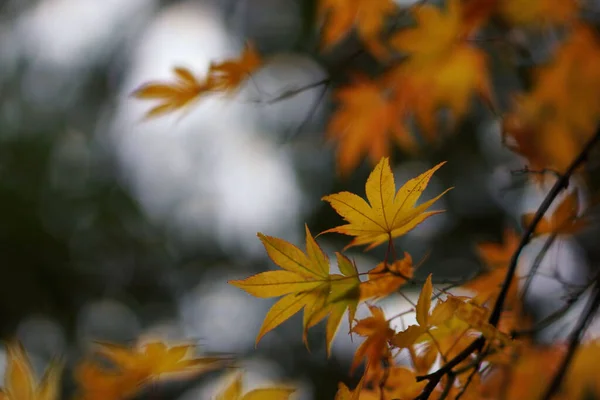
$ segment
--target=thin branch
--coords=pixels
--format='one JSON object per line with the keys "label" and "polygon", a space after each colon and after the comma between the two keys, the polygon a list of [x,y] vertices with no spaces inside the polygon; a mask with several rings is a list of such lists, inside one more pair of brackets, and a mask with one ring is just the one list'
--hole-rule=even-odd
{"label": "thin branch", "polygon": [[594,315],[600,306],[600,278],[597,278],[595,292],[594,296],[590,299],[586,313],[581,317],[577,325],[572,332],[568,348],[567,353],[554,377],[543,398],[543,400],[550,400],[558,390],[579,345],[584,334],[593,318]]}
{"label": "thin branch", "polygon": [[[521,239],[518,248],[513,254],[504,280],[499,294],[489,319],[490,324],[497,327],[509,288],[516,271],[517,263],[519,257],[524,248],[528,243],[537,226],[542,219],[552,203],[561,191],[568,186],[569,179],[574,172],[584,163],[592,149],[600,139],[600,127],[594,135],[585,145],[580,153],[571,164],[565,172],[555,183],[538,209],[531,223],[527,228]],[[476,351],[480,351],[486,343],[486,339],[482,336],[480,336],[450,361],[431,374],[416,377],[417,382],[429,380],[423,391],[415,400],[427,400],[445,374],[452,373],[453,368],[469,357]],[[600,290],[598,295],[600,303]]]}
{"label": "thin branch", "polygon": [[600,139],[600,127],[594,135],[586,144],[580,153],[561,177],[557,180],[536,212],[533,219],[523,235],[517,249],[511,259],[502,287],[491,314],[489,321],[493,326],[497,326],[511,282],[516,271],[517,263],[519,257],[524,248],[529,242],[537,226],[549,208],[552,203],[561,191],[568,186],[568,183],[571,176],[586,160],[591,150]]}
{"label": "thin branch", "polygon": [[543,246],[539,253],[537,254],[522,290],[521,295],[521,301],[523,301],[530,287],[532,281],[544,258],[550,247],[556,239],[557,235],[556,233],[552,233],[549,238],[545,241]]}

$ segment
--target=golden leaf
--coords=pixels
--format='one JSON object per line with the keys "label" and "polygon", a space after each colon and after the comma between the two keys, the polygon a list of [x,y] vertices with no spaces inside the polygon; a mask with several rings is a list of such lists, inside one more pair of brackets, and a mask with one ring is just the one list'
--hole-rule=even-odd
{"label": "golden leaf", "polygon": [[28,357],[24,349],[20,343],[16,342],[11,342],[6,345],[7,355],[7,363],[5,375],[4,386],[0,392],[2,400],[53,400],[58,399],[60,391],[60,377],[62,368],[58,363],[54,362],[47,368],[45,373],[39,384],[35,385],[35,377]]}
{"label": "golden leaf", "polygon": [[229,283],[242,289],[254,296],[263,298],[284,296],[274,304],[266,316],[256,339],[256,344],[267,333],[288,319],[302,309],[304,309],[303,329],[303,340],[307,344],[307,330],[329,315],[330,316],[327,326],[327,347],[329,352],[333,338],[345,311],[349,310],[349,320],[352,321],[359,299],[359,278],[355,267],[350,260],[338,253],[338,264],[342,274],[330,274],[329,259],[313,238],[306,225],[306,254],[290,243],[280,239],[260,234],[258,235],[272,261],[279,266],[281,270],[264,272],[242,280],[234,280]]}
{"label": "golden leaf", "polygon": [[388,158],[383,158],[372,171],[366,183],[366,195],[369,203],[355,194],[348,192],[343,192],[323,197],[349,224],[344,225],[324,231],[323,233],[334,232],[356,237],[345,249],[354,246],[369,244],[366,251],[391,239],[405,234],[431,216],[444,211],[425,211],[450,189],[448,189],[434,198],[420,205],[415,207],[416,202],[427,186],[434,172],[442,166],[443,162],[415,178],[409,180],[396,193],[394,177],[390,167]]}

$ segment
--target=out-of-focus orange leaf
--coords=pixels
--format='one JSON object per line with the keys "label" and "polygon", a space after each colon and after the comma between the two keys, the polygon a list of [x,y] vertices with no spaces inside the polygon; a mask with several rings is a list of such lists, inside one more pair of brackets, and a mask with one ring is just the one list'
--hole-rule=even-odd
{"label": "out-of-focus orange leaf", "polygon": [[242,378],[241,374],[237,374],[231,383],[220,392],[215,398],[215,400],[288,400],[291,395],[297,390],[291,387],[271,387],[255,389],[242,395]]}
{"label": "out-of-focus orange leaf", "polygon": [[531,92],[516,97],[514,110],[506,119],[504,136],[513,138],[516,143],[512,149],[526,157],[532,165],[532,169],[547,168],[563,172],[571,163],[594,132],[600,116],[600,100],[597,95],[600,90],[600,41],[594,30],[579,22],[572,27],[566,38],[558,47],[551,62],[539,68],[534,77],[534,84]]}
{"label": "out-of-focus orange leaf", "polygon": [[385,297],[394,292],[400,287],[413,277],[413,270],[412,257],[405,251],[403,259],[395,261],[391,264],[381,263],[368,272],[368,280],[360,283],[360,296],[361,300]]}
{"label": "out-of-focus orange leaf", "polygon": [[363,77],[358,77],[353,84],[338,90],[335,94],[340,106],[331,119],[327,128],[327,137],[338,140],[337,159],[338,170],[343,176],[355,169],[365,152],[374,163],[390,154],[390,139],[394,138],[398,145],[407,150],[415,150],[416,144],[412,136],[405,126],[402,119],[407,114],[407,104],[399,91],[390,93],[387,87]]}
{"label": "out-of-focus orange leaf", "polygon": [[351,371],[354,371],[362,361],[366,357],[366,369],[377,368],[381,367],[381,363],[382,359],[389,359],[390,353],[388,342],[393,336],[395,332],[390,328],[389,321],[386,320],[383,312],[380,308],[373,306],[369,306],[372,316],[361,320],[352,328],[352,331],[366,338],[357,350],[351,366]]}
{"label": "out-of-focus orange leaf", "polygon": [[[493,305],[499,293],[506,274],[509,263],[520,242],[520,238],[513,229],[506,228],[504,232],[504,238],[503,243],[482,243],[478,245],[478,249],[480,256],[484,261],[488,270],[461,286],[463,288],[475,292],[474,300],[480,304],[484,304]],[[513,279],[506,300],[506,307],[509,309],[513,308],[518,302],[517,291],[517,279]]]}
{"label": "out-of-focus orange leaf", "polygon": [[409,55],[408,61],[392,69],[387,78],[389,84],[400,91],[409,82],[407,90],[411,92],[411,101],[416,117],[428,138],[432,140],[436,125],[435,118],[437,109],[444,106],[449,107],[457,119],[466,113],[472,93],[477,93],[489,104],[493,103],[491,91],[488,81],[485,54],[467,43],[467,32],[473,28],[465,24],[465,15],[460,0],[448,0],[446,10],[427,4],[414,8],[414,13],[417,23],[416,27],[401,30],[389,41],[396,50]]}
{"label": "out-of-focus orange leaf", "polygon": [[262,61],[260,56],[252,43],[247,43],[239,59],[227,60],[220,63],[211,63],[208,74],[207,82],[212,90],[223,91],[231,93],[237,90],[245,80],[249,78],[258,68],[262,66]]}
{"label": "out-of-focus orange leaf", "polygon": [[57,362],[53,363],[49,366],[40,382],[36,385],[35,380],[35,376],[28,357],[24,349],[21,344],[16,342],[6,344],[7,358],[7,362],[4,382],[4,386],[0,391],[0,398],[3,400],[54,400],[59,398],[60,388],[60,376],[62,368]]}
{"label": "out-of-focus orange leaf", "polygon": [[194,345],[180,345],[168,346],[160,341],[149,341],[145,343],[140,341],[136,346],[130,347],[104,342],[97,342],[96,354],[101,356],[110,362],[110,366],[106,367],[87,361],[78,366],[76,373],[81,391],[79,398],[88,400],[109,398],[122,399],[126,398],[141,390],[144,385],[154,381],[172,378],[185,378],[208,371],[222,365],[223,359],[216,357],[192,357]]}
{"label": "out-of-focus orange leaf", "polygon": [[140,388],[140,382],[146,378],[141,371],[120,371],[116,369],[109,370],[90,361],[85,361],[75,367],[75,379],[79,386],[79,391],[76,397],[79,400],[98,400],[113,399],[117,400],[124,399],[134,395]]}
{"label": "out-of-focus orange leaf", "polygon": [[190,70],[182,67],[175,67],[174,72],[177,79],[173,82],[152,82],[145,84],[134,91],[132,95],[138,99],[153,100],[159,100],[159,104],[146,113],[146,118],[149,118],[172,112],[186,107],[203,94],[210,90],[210,85],[205,81],[199,81]]}
{"label": "out-of-focus orange leaf", "polygon": [[576,399],[580,399],[585,398],[585,395],[592,395],[596,397],[600,396],[600,380],[598,380],[598,360],[600,356],[600,341],[597,339],[589,342],[580,344],[580,346],[577,350],[567,372],[564,382],[565,394],[567,398]]}
{"label": "out-of-focus orange leaf", "polygon": [[491,269],[494,269],[498,267],[506,266],[510,261],[520,242],[520,237],[514,229],[508,227],[504,230],[502,243],[481,243],[477,246],[480,257],[484,260],[485,264]]}
{"label": "out-of-focus orange leaf", "polygon": [[140,342],[136,347],[130,347],[104,342],[98,342],[97,353],[105,357],[120,371],[138,371],[145,380],[154,380],[173,377],[185,377],[207,371],[219,366],[224,361],[220,357],[193,357],[195,345],[179,345],[169,346],[161,341],[151,341],[146,343]]}
{"label": "out-of-focus orange leaf", "polygon": [[321,19],[325,19],[325,24],[322,35],[322,47],[326,49],[334,45],[347,35],[351,29],[353,25],[356,25],[359,37],[364,41],[367,46],[375,55],[382,56],[386,54],[384,47],[380,44],[379,37],[384,23],[384,19],[394,13],[397,8],[392,0],[319,0],[318,5],[318,12]]}
{"label": "out-of-focus orange leaf", "polygon": [[499,12],[501,16],[514,25],[533,25],[564,24],[572,22],[576,19],[579,8],[579,0],[503,0],[498,2]]}
{"label": "out-of-focus orange leaf", "polygon": [[349,310],[349,321],[354,320],[354,315],[359,299],[359,278],[355,266],[344,256],[338,253],[338,265],[342,274],[330,274],[329,259],[316,242],[306,226],[306,254],[290,243],[280,239],[260,234],[258,235],[273,262],[283,269],[279,270],[264,272],[242,280],[234,280],[229,283],[242,289],[254,296],[263,298],[284,296],[271,307],[256,338],[257,343],[267,333],[304,308],[304,340],[307,345],[307,330],[329,315],[330,317],[327,326],[327,346],[329,351],[333,338],[345,311]]}
{"label": "out-of-focus orange leaf", "polygon": [[[566,196],[558,206],[550,218],[543,217],[537,225],[534,234],[536,236],[546,234],[564,234],[569,235],[577,232],[585,226],[586,220],[578,216],[579,212],[579,208],[578,191],[575,190]],[[522,223],[524,227],[528,227],[531,223],[535,215],[534,213],[527,213],[522,216]]]}
{"label": "out-of-focus orange leaf", "polygon": [[431,216],[444,211],[425,211],[450,189],[446,190],[438,196],[415,207],[416,202],[427,186],[434,172],[438,170],[445,162],[440,163],[424,173],[406,182],[396,193],[394,177],[390,167],[389,158],[382,158],[370,175],[365,185],[366,195],[369,203],[355,194],[348,192],[342,192],[321,198],[328,203],[349,223],[323,232],[335,232],[355,237],[346,249],[353,246],[369,244],[366,251],[396,237],[403,235]]}

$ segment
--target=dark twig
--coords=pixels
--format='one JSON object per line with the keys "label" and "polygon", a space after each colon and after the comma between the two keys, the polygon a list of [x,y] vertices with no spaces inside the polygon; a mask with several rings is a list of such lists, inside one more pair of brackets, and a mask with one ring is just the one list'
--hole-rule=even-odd
{"label": "dark twig", "polygon": [[544,258],[550,247],[555,240],[558,234],[554,233],[544,242],[544,244],[542,248],[535,258],[530,271],[528,274],[527,278],[522,290],[521,295],[521,300],[525,299],[525,297],[528,291],[532,281]]}
{"label": "dark twig", "polygon": [[594,296],[590,300],[586,311],[579,320],[571,335],[567,352],[561,364],[545,394],[542,400],[550,400],[558,390],[579,345],[583,336],[600,305],[600,278],[597,278]]}
{"label": "dark twig", "polygon": [[512,257],[501,289],[489,319],[490,324],[497,326],[511,282],[515,274],[518,259],[523,249],[529,242],[537,226],[552,203],[561,191],[568,186],[568,183],[571,176],[585,161],[593,147],[600,139],[600,127],[594,135],[586,144],[580,153],[560,178],[555,183],[536,212],[533,219],[523,235],[517,249]]}
{"label": "dark twig", "polygon": [[[489,319],[490,324],[497,327],[509,288],[516,271],[517,263],[519,257],[524,248],[528,243],[537,226],[555,199],[562,190],[567,187],[571,175],[584,163],[593,147],[600,139],[600,127],[594,135],[585,145],[580,153],[571,164],[562,176],[557,180],[536,212],[533,219],[523,235],[516,251],[514,252],[508,267],[507,272],[497,299]],[[482,335],[456,356],[436,371],[430,374],[416,377],[417,382],[429,380],[423,391],[415,400],[427,400],[445,374],[452,373],[453,368],[469,357],[476,351],[481,350],[486,343],[486,339]],[[598,295],[600,303],[600,290]]]}

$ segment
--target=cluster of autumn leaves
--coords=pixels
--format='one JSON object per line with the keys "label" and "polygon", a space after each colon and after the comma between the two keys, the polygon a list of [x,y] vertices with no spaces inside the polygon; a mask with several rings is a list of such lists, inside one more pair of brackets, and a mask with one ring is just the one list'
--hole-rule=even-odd
{"label": "cluster of autumn leaves", "polygon": [[[328,124],[326,136],[337,142],[337,164],[340,174],[349,174],[366,155],[376,164],[365,185],[366,199],[347,191],[323,197],[347,223],[323,232],[345,234],[354,237],[347,247],[389,245],[385,259],[365,274],[358,273],[355,263],[342,252],[335,253],[338,274],[306,225],[306,251],[281,239],[258,233],[267,253],[279,268],[230,283],[259,298],[280,297],[265,316],[255,342],[303,309],[303,338],[308,347],[307,330],[326,319],[327,355],[344,315],[348,315],[349,333],[364,337],[353,358],[351,372],[364,363],[363,375],[353,390],[340,382],[336,400],[440,399],[534,399],[543,396],[566,351],[564,344],[541,346],[533,343],[528,333],[536,331],[522,305],[517,280],[513,279],[502,301],[498,322],[491,318],[520,240],[516,232],[507,228],[503,243],[480,243],[479,250],[486,272],[452,291],[434,287],[431,274],[422,282],[414,278],[416,266],[408,252],[398,259],[392,241],[441,211],[427,211],[448,190],[418,205],[417,200],[443,162],[397,188],[388,158],[393,143],[410,153],[422,143],[436,139],[440,109],[448,109],[455,121],[467,114],[475,94],[501,119],[503,139],[507,147],[525,158],[531,171],[564,172],[593,133],[600,118],[600,40],[593,27],[581,19],[581,0],[447,0],[438,6],[422,1],[403,9],[392,0],[318,0],[318,17],[322,23],[321,50],[326,51],[348,37],[353,30],[368,52],[381,65],[384,72],[374,77],[358,73],[350,82],[335,89],[336,108]],[[130,347],[98,343],[93,357],[105,359],[103,364],[91,357],[75,370],[81,399],[126,399],[165,377],[198,374],[227,364],[221,357],[193,357],[191,345],[169,346],[159,340]],[[238,58],[211,64],[203,79],[185,67],[174,67],[175,81],[149,82],[133,92],[136,98],[159,101],[146,115],[151,118],[188,107],[195,101],[213,93],[234,93],[267,62],[250,43]],[[496,44],[512,51],[503,55],[514,62],[517,47],[521,52],[527,41],[514,39],[532,32],[552,32],[551,56],[533,67],[530,84],[514,94],[509,111],[498,110],[491,81],[488,53]],[[27,357],[18,343],[7,344],[8,366],[0,399],[57,399],[61,366],[54,362],[37,386]],[[578,399],[590,392],[600,396],[600,381],[595,378],[595,362],[600,354],[600,341],[581,344],[554,399]],[[584,226],[576,190],[565,195],[551,215],[545,215],[537,225],[533,236],[570,235]],[[412,310],[417,323],[396,331],[390,323],[405,314],[386,316],[376,302],[399,291],[408,284],[423,286]],[[243,392],[241,374],[237,374],[216,397],[220,400],[286,400],[295,392],[291,387],[280,386]],[[392,27],[386,22],[410,14],[413,21],[409,26]],[[356,321],[357,307],[366,303],[371,315]],[[523,227],[529,227],[534,218],[534,213],[522,216]],[[461,357],[480,338],[482,346]],[[403,353],[410,362],[397,361]]]}
{"label": "cluster of autumn leaves", "polygon": [[[435,141],[440,110],[447,109],[455,122],[465,115],[475,94],[502,119],[503,133],[507,146],[527,159],[531,168],[563,171],[593,131],[600,114],[600,101],[595,95],[600,89],[600,42],[594,29],[580,18],[581,2],[576,0],[446,0],[442,7],[421,1],[407,9],[400,8],[391,0],[319,0],[318,15],[323,24],[321,48],[326,51],[348,36],[354,28],[368,51],[382,65],[384,72],[374,78],[351,70],[352,81],[336,89],[334,96],[338,105],[328,124],[326,137],[337,142],[337,163],[339,173],[346,175],[356,167],[365,155],[374,163],[390,154],[392,141],[408,153],[416,151],[423,142]],[[221,92],[233,93],[266,62],[249,44],[239,58],[211,64],[205,78],[199,81],[190,70],[182,67],[175,68],[176,82],[151,82],[134,91],[138,98],[160,100],[159,104],[148,112],[148,116],[155,116],[181,108],[210,93]],[[553,32],[552,55],[549,59],[526,61],[536,65],[531,74],[531,85],[513,94],[511,110],[501,111],[496,104],[489,65],[490,55],[503,58],[506,64],[516,64],[519,53],[528,52],[527,45],[515,38],[531,32]],[[414,20],[412,25],[391,30],[386,28],[388,19],[401,17],[408,9]]]}
{"label": "cluster of autumn leaves", "polygon": [[[154,385],[165,379],[186,379],[228,365],[230,360],[220,357],[195,356],[195,345],[187,344],[168,345],[161,340],[139,341],[133,348],[109,343],[96,343],[93,356],[89,356],[76,368],[75,375],[78,386],[75,398],[82,400],[110,400],[129,399],[146,390],[155,390]],[[61,395],[62,362],[56,360],[47,368],[41,380],[37,384],[29,358],[19,342],[6,343],[7,360],[3,387],[0,391],[0,400],[58,400]],[[244,392],[242,385],[242,373],[236,372],[225,381],[222,389],[213,400],[286,400],[296,389],[290,386],[260,388]]]}

